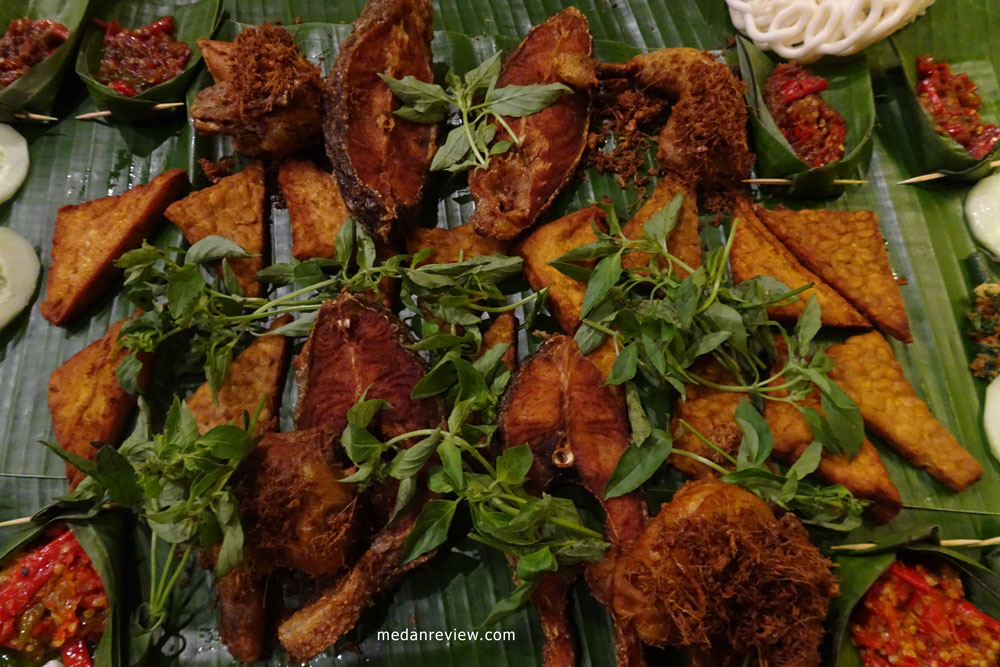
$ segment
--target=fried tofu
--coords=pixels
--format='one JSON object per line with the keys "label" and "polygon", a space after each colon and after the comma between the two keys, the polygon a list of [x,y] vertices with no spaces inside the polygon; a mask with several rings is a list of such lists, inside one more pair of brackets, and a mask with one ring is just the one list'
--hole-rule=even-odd
{"label": "fried tofu", "polygon": [[517,319],[511,310],[498,315],[482,335],[482,345],[480,351],[480,357],[497,344],[511,344],[503,356],[503,361],[510,371],[516,370],[516,364],[517,342],[516,338],[517,328]]}
{"label": "fried tofu", "polygon": [[[234,423],[241,426],[243,414],[254,415],[262,398],[264,402],[259,414],[257,432],[273,430],[276,420],[279,401],[288,365],[291,341],[288,337],[279,334],[259,336],[232,361],[229,377],[217,393],[218,402],[214,401],[210,387],[207,382],[199,387],[186,401],[202,434],[218,425]],[[272,331],[290,322],[292,318],[286,315],[274,321],[270,329]]]}
{"label": "fried tofu", "polygon": [[[580,323],[580,315],[586,290],[586,283],[572,279],[548,263],[569,251],[597,240],[592,228],[605,229],[606,215],[603,209],[595,205],[574,212],[539,227],[520,243],[516,251],[524,260],[524,274],[533,290],[538,291],[549,286],[548,307],[564,332],[573,335]],[[594,262],[589,262],[589,267],[593,268]]]}
{"label": "fried tofu", "polygon": [[730,256],[730,264],[734,282],[739,283],[756,276],[767,275],[779,280],[792,290],[809,283],[814,283],[812,287],[798,294],[799,300],[789,305],[776,306],[768,308],[769,316],[779,321],[795,321],[802,312],[811,296],[815,295],[821,308],[822,322],[826,326],[843,327],[871,328],[871,323],[818,276],[803,266],[760,221],[751,205],[745,200],[738,204],[735,216],[738,220]]}
{"label": "fried tofu", "polygon": [[926,403],[917,397],[913,388],[906,380],[901,367],[894,357],[890,346],[877,332],[850,337],[842,344],[832,346],[825,352],[835,364],[829,375],[858,405],[867,426],[910,462],[922,468],[952,491],[958,492],[982,477],[982,466],[958,442],[933,415]]}
{"label": "fried tofu", "polygon": [[338,185],[333,175],[318,168],[312,161],[289,159],[282,163],[278,177],[281,189],[289,214],[292,230],[292,256],[300,261],[313,257],[331,259],[335,257],[335,240],[341,227],[350,214],[341,197]]}
{"label": "fried tofu", "polygon": [[164,209],[181,194],[188,181],[185,170],[176,169],[164,172],[145,185],[135,186],[123,194],[63,207],[58,211],[53,238],[45,301],[40,305],[40,312],[52,324],[64,326],[77,317],[99,297],[121,273],[112,263],[124,253],[136,248],[156,231],[161,222]]}
{"label": "fried tofu", "polygon": [[780,208],[774,210],[758,209],[759,218],[767,227],[803,264],[827,282],[855,307],[870,318],[880,330],[904,342],[913,342],[903,300],[895,277],[889,264],[888,255],[875,213],[871,211],[792,210]]}
{"label": "fried tofu", "polygon": [[506,254],[509,248],[510,242],[482,236],[476,233],[472,224],[465,224],[451,229],[414,227],[408,233],[406,240],[407,253],[414,254],[426,248],[434,250],[423,263],[451,263],[474,257],[495,254]]}
{"label": "fried tofu", "polygon": [[[699,384],[687,384],[684,399],[677,402],[671,421],[671,429],[675,436],[674,449],[691,452],[725,467],[732,468],[727,460],[688,429],[681,426],[680,421],[684,420],[703,436],[722,450],[735,457],[742,439],[742,432],[735,419],[735,412],[741,399],[746,398],[744,393],[721,390]],[[696,374],[716,384],[737,385],[736,381],[724,367],[712,358],[707,357],[697,361],[691,370]],[[685,455],[671,454],[668,461],[688,477],[695,480],[718,477],[717,471]]]}
{"label": "fried tofu", "polygon": [[[675,176],[667,175],[655,187],[650,197],[629,222],[622,229],[624,236],[630,239],[641,239],[644,234],[644,225],[657,213],[670,204],[676,195],[682,195],[683,199],[676,223],[668,239],[667,247],[670,253],[690,267],[695,269],[700,266],[702,249],[699,233],[699,222],[696,195],[692,189],[685,186]],[[634,252],[623,257],[623,267],[628,268],[647,266],[650,260],[650,253]],[[674,269],[677,275],[684,277],[689,273],[677,264]],[[661,259],[661,266],[665,266],[666,261]]]}
{"label": "fried tofu", "polygon": [[259,256],[244,259],[228,260],[246,296],[257,297],[263,293],[262,285],[256,281],[256,273],[263,268],[263,257],[265,234],[264,222],[265,176],[263,164],[255,161],[241,172],[224,178],[214,185],[195,192],[169,206],[165,212],[166,217],[180,228],[188,242],[195,243],[210,235],[222,236],[235,242],[248,252]]}
{"label": "fried tofu", "polygon": [[[114,350],[120,330],[126,319],[111,326],[104,336],[77,353],[54,371],[49,378],[48,401],[57,443],[65,450],[93,461],[98,451],[91,443],[97,442],[118,445],[138,398],[125,392],[118,383],[116,375],[117,367],[127,353],[124,349]],[[86,476],[67,462],[66,473],[72,490]]]}

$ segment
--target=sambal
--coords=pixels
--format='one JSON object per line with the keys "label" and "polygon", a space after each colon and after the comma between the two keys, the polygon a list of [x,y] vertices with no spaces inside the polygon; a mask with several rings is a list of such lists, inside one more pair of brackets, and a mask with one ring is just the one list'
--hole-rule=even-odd
{"label": "sambal", "polygon": [[932,56],[923,56],[917,59],[918,95],[921,104],[933,118],[935,129],[938,133],[949,136],[963,146],[975,159],[981,159],[988,155],[1000,137],[1000,128],[993,124],[984,124],[979,114],[981,99],[977,92],[977,85],[970,80],[966,74],[954,74],[947,62],[936,63]]}
{"label": "sambal", "polygon": [[798,65],[791,63],[779,63],[766,82],[764,96],[766,108],[798,157],[811,167],[817,167],[840,159],[844,155],[847,130],[842,116],[825,102],[819,93],[828,89],[828,81],[820,76],[813,75]]}
{"label": "sambal", "polygon": [[124,29],[116,19],[106,22],[95,20],[96,24],[105,31],[102,59],[96,77],[97,81],[112,88],[121,96],[132,97],[182,74],[190,59],[191,51],[187,43],[176,41],[176,21],[171,17],[164,17],[147,26],[133,30]]}
{"label": "sambal", "polygon": [[0,89],[7,87],[49,56],[70,38],[70,31],[63,25],[51,20],[35,20],[28,18],[19,18],[11,21],[7,31],[0,39]]}

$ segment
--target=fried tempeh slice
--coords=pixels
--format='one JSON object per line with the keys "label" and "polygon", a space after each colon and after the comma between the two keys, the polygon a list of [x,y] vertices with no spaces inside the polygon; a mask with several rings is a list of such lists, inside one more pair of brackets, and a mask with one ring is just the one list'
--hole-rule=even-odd
{"label": "fried tempeh slice", "polygon": [[[551,17],[544,23],[534,27],[519,45],[504,61],[496,87],[560,83],[568,84],[575,92],[563,94],[552,104],[538,112],[518,118],[504,117],[504,121],[521,140],[505,152],[492,157],[487,168],[473,170],[469,177],[470,192],[475,202],[475,209],[470,221],[480,234],[499,239],[512,239],[531,226],[570,179],[585,148],[591,109],[590,87],[596,80],[590,60],[592,39],[586,17],[574,6]],[[499,129],[495,138],[496,142],[512,139],[506,129]]]}
{"label": "fried tempeh slice", "polygon": [[765,227],[748,201],[742,199],[737,206],[735,217],[738,221],[730,256],[730,264],[734,282],[739,283],[756,276],[767,275],[779,280],[791,290],[812,282],[812,287],[798,294],[798,301],[788,305],[768,307],[769,316],[780,321],[795,321],[802,312],[811,296],[815,295],[821,309],[822,323],[827,326],[844,327],[871,328],[871,323],[819,277],[804,267]]}
{"label": "fried tempeh slice", "polygon": [[808,268],[825,280],[855,307],[870,318],[883,331],[904,342],[913,342],[902,296],[889,263],[888,255],[875,213],[871,211],[790,210],[782,207],[774,210],[758,209],[759,218],[776,237]]}
{"label": "fried tempeh slice", "polygon": [[[113,324],[103,337],[87,346],[57,368],[49,377],[48,399],[56,441],[65,450],[92,461],[98,452],[90,443],[99,442],[117,446],[138,399],[123,390],[116,379],[117,366],[127,354],[124,349],[115,350],[120,330],[127,319]],[[72,490],[85,477],[82,473],[67,462],[66,473]]]}
{"label": "fried tempeh slice", "polygon": [[343,201],[335,178],[329,173],[318,168],[314,162],[308,160],[288,159],[281,164],[278,180],[289,214],[292,231],[292,255],[295,259],[304,260],[312,257],[330,259],[335,258],[335,241],[342,224],[350,215]]}
{"label": "fried tempeh slice", "polygon": [[[725,458],[679,422],[683,419],[703,436],[722,450],[735,456],[742,438],[742,432],[735,419],[735,412],[740,400],[747,397],[745,393],[722,390],[700,384],[687,384],[684,399],[678,401],[672,417],[671,429],[675,437],[675,449],[691,452],[725,467],[732,468]],[[696,362],[692,370],[696,374],[716,384],[725,385],[737,385],[736,381],[722,365],[710,357],[704,357]],[[717,471],[687,456],[680,454],[671,454],[668,461],[688,477],[695,480],[718,477]]]}
{"label": "fried tempeh slice", "polygon": [[414,254],[423,249],[430,247],[433,251],[423,263],[451,263],[474,257],[493,254],[506,254],[509,246],[508,242],[478,235],[470,223],[449,229],[414,227],[407,234],[406,245],[408,254]]}
{"label": "fried tempeh slice", "polygon": [[216,184],[195,192],[169,206],[165,212],[166,217],[180,228],[188,242],[195,243],[210,235],[222,236],[239,244],[244,250],[258,256],[244,259],[227,260],[236,276],[246,296],[257,297],[263,293],[262,286],[256,281],[256,273],[263,268],[263,257],[265,234],[264,222],[265,176],[263,164],[258,161],[251,164],[241,172],[223,178]]}
{"label": "fried tempeh slice", "polygon": [[482,333],[482,344],[480,350],[480,356],[498,344],[509,344],[510,346],[503,356],[503,361],[511,372],[516,370],[517,362],[516,358],[517,350],[517,319],[511,310],[498,315],[487,329]]}
{"label": "fried tempeh slice", "polygon": [[[597,240],[592,228],[605,229],[606,214],[601,207],[594,205],[574,212],[541,226],[524,239],[516,249],[516,253],[524,259],[524,274],[535,292],[549,286],[548,307],[564,332],[573,335],[580,323],[580,314],[586,290],[586,284],[562,273],[549,263],[569,251]],[[594,262],[589,262],[589,267],[593,268]],[[581,267],[588,264],[581,262]]]}
{"label": "fried tempeh slice", "polygon": [[[685,186],[678,178],[668,174],[657,183],[650,197],[629,222],[622,229],[624,236],[630,239],[641,239],[644,234],[644,225],[656,214],[669,205],[676,195],[681,195],[683,199],[676,223],[668,239],[667,248],[670,253],[690,267],[696,269],[701,265],[701,242],[699,234],[699,221],[696,196],[694,190]],[[650,260],[649,252],[633,252],[623,256],[622,263],[623,267],[628,268],[647,266]],[[675,273],[684,278],[689,272],[675,264]],[[666,260],[661,258],[661,266],[665,266]]]}
{"label": "fried tempeh slice", "polygon": [[[259,415],[257,429],[258,433],[275,428],[278,411],[278,405],[286,374],[291,346],[291,339],[280,334],[259,336],[232,361],[229,377],[217,393],[217,402],[213,398],[210,386],[206,381],[186,400],[199,429],[203,433],[218,425],[233,423],[241,425],[244,412],[252,416],[263,398],[263,403]],[[272,331],[291,322],[291,316],[285,315],[275,320],[270,329]]]}
{"label": "fried tempeh slice", "polygon": [[910,462],[922,468],[952,491],[958,492],[982,477],[982,466],[958,442],[932,414],[926,403],[917,397],[913,388],[905,378],[901,367],[894,357],[890,346],[880,334],[873,332],[848,338],[843,344],[831,346],[825,352],[835,364],[829,375],[858,405],[867,426]]}
{"label": "fried tempeh slice", "polygon": [[52,241],[51,257],[45,301],[40,305],[40,313],[52,324],[62,326],[76,318],[99,297],[121,273],[112,263],[124,253],[139,246],[144,239],[152,235],[161,222],[164,209],[178,197],[188,182],[186,172],[178,169],[164,172],[145,185],[139,185],[122,194],[59,208]]}

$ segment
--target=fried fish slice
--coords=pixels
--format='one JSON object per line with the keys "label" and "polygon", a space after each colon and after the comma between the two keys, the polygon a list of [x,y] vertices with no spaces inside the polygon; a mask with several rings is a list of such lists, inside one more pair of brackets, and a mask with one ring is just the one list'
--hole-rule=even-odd
{"label": "fried fish slice", "polygon": [[[469,177],[470,192],[475,202],[475,209],[470,221],[481,235],[504,240],[512,239],[531,226],[570,179],[585,148],[591,109],[590,82],[596,83],[589,58],[592,52],[592,40],[587,19],[577,8],[570,7],[532,29],[520,44],[505,60],[496,86],[564,83],[575,89],[573,93],[565,93],[549,106],[536,113],[519,118],[503,117],[506,122],[521,141],[504,153],[492,157],[488,168],[473,170]],[[497,132],[495,142],[512,139],[504,128]]]}
{"label": "fried fish slice", "polygon": [[[117,381],[116,372],[119,364],[126,355],[125,349],[115,350],[119,332],[126,319],[113,324],[102,338],[92,343],[58,367],[49,377],[48,399],[56,441],[65,451],[93,460],[98,450],[90,444],[97,441],[117,446],[138,399],[123,390]],[[72,490],[85,477],[82,473],[67,462],[66,473]]]}
{"label": "fried fish slice", "polygon": [[800,264],[793,254],[778,241],[759,220],[752,206],[745,200],[741,200],[737,206],[735,217],[738,221],[730,256],[730,264],[734,282],[738,283],[756,276],[767,275],[779,280],[792,290],[808,283],[813,283],[813,287],[798,294],[798,301],[789,305],[776,306],[768,308],[769,317],[783,321],[795,321],[802,312],[810,297],[815,295],[821,308],[822,322],[826,326],[843,327],[872,328],[870,322],[819,277]]}
{"label": "fried fish slice", "polygon": [[264,221],[265,177],[263,164],[258,161],[251,164],[242,171],[222,179],[216,184],[195,192],[169,206],[165,212],[166,217],[180,228],[188,242],[195,243],[210,235],[222,236],[239,244],[244,250],[258,256],[244,259],[227,260],[236,276],[246,296],[257,297],[263,293],[262,286],[256,281],[256,273],[262,269],[265,234]]}
{"label": "fried fish slice", "polygon": [[[630,239],[641,239],[644,235],[644,225],[656,214],[669,205],[676,195],[681,195],[683,199],[676,224],[668,239],[667,248],[669,252],[690,267],[695,269],[699,267],[701,262],[701,242],[699,234],[699,221],[696,196],[694,190],[686,186],[677,178],[668,174],[661,179],[654,189],[650,197],[629,222],[622,229],[624,236]],[[622,264],[626,269],[647,266],[650,260],[649,252],[633,252],[623,257]],[[674,267],[675,273],[684,278],[688,272],[678,265]],[[665,260],[661,259],[661,266],[665,266]]]}
{"label": "fried fish slice", "polygon": [[871,211],[790,210],[782,207],[774,210],[759,209],[759,218],[778,239],[808,268],[825,280],[855,307],[870,318],[883,331],[904,342],[912,342],[905,306],[896,280],[890,267],[888,255],[875,213]]}
{"label": "fried fish slice", "polygon": [[508,242],[478,235],[470,223],[449,229],[414,227],[407,234],[406,245],[408,254],[414,254],[423,249],[430,247],[433,251],[423,263],[451,263],[474,257],[495,254],[506,254],[509,246]]}
{"label": "fried fish slice", "polygon": [[369,0],[354,24],[350,37],[342,44],[328,79],[324,129],[327,153],[331,159],[343,198],[352,214],[381,240],[388,241],[393,234],[393,223],[397,220],[409,221],[418,211],[429,177],[429,169],[436,147],[437,125],[416,123],[393,114],[400,105],[379,73],[400,79],[410,76],[432,84],[431,53],[433,10],[430,0]]}
{"label": "fried fish slice", "polygon": [[906,380],[901,367],[894,357],[890,345],[876,332],[849,337],[843,344],[831,346],[825,352],[835,364],[829,375],[858,405],[867,426],[910,462],[922,468],[952,491],[958,492],[982,477],[982,466],[958,442],[932,414],[926,403],[917,397],[913,388]]}
{"label": "fried fish slice", "polygon": [[[724,451],[735,456],[742,438],[742,432],[735,419],[735,412],[740,400],[746,397],[745,393],[722,390],[698,384],[687,384],[684,400],[677,402],[672,418],[671,429],[675,436],[675,449],[691,452],[725,467],[731,467],[725,458],[680,423],[683,419],[703,436]],[[716,384],[725,385],[737,385],[736,381],[722,365],[710,357],[699,359],[692,369],[694,373]],[[685,455],[671,454],[667,460],[689,478],[696,479],[715,478],[718,473],[713,469]]]}
{"label": "fried fish slice", "polygon": [[312,257],[330,259],[335,258],[335,241],[342,224],[350,215],[342,199],[335,178],[330,174],[318,168],[314,162],[308,160],[288,159],[283,162],[279,171],[278,180],[289,214],[292,230],[292,256],[301,261]]}
{"label": "fried fish slice", "polygon": [[[217,393],[217,403],[213,398],[210,386],[207,382],[199,387],[186,401],[202,434],[219,425],[233,423],[240,424],[244,413],[254,415],[260,401],[264,400],[258,419],[258,433],[274,429],[278,410],[278,404],[286,375],[291,344],[291,339],[281,334],[260,336],[255,340],[232,361],[229,377]],[[270,329],[272,331],[291,322],[291,316],[285,315],[275,320]]]}
{"label": "fried fish slice", "polygon": [[[580,314],[586,290],[586,284],[562,273],[549,263],[569,251],[597,240],[592,228],[605,229],[606,214],[601,207],[594,205],[574,212],[541,226],[524,239],[516,249],[516,253],[524,259],[524,273],[533,290],[538,291],[548,286],[548,307],[564,332],[573,335],[580,323]],[[594,261],[588,265],[593,268]]]}
{"label": "fried fish slice", "polygon": [[121,272],[112,263],[123,253],[139,246],[144,239],[150,237],[160,224],[164,210],[179,195],[188,182],[185,171],[178,169],[164,172],[145,185],[135,186],[123,194],[59,208],[52,241],[51,257],[45,301],[40,305],[40,313],[52,324],[62,326],[76,318],[102,294]]}

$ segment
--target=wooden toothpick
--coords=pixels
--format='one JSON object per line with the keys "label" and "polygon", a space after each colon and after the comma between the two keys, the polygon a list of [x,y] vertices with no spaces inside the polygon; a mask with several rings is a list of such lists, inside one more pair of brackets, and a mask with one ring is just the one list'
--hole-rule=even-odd
{"label": "wooden toothpick", "polygon": [[[789,179],[779,178],[751,178],[742,180],[743,183],[762,185],[789,185],[793,182]],[[867,184],[868,180],[850,179],[836,179],[832,182],[837,185],[860,185]]]}
{"label": "wooden toothpick", "polygon": [[53,122],[58,120],[58,118],[50,116],[31,113],[29,112],[19,112],[14,114],[14,118],[32,120],[46,122]]}
{"label": "wooden toothpick", "polygon": [[[957,547],[980,548],[1000,545],[1000,536],[986,539],[959,539],[941,540],[939,544],[943,547]],[[858,544],[835,545],[830,548],[836,551],[862,551],[872,549],[878,546],[876,543],[856,543]]]}
{"label": "wooden toothpick", "polygon": [[[78,120],[87,120],[107,117],[112,115],[111,111],[104,110],[106,111],[97,111],[79,115],[75,117]],[[184,102],[176,102],[172,103],[163,103],[152,106],[153,110],[164,110],[186,105]]]}
{"label": "wooden toothpick", "polygon": [[[897,185],[906,185],[913,184],[935,180],[946,177],[947,174],[936,172],[926,174],[914,177],[901,181],[897,182]],[[990,168],[994,168],[1000,166],[1000,160],[996,160],[989,163]]]}

